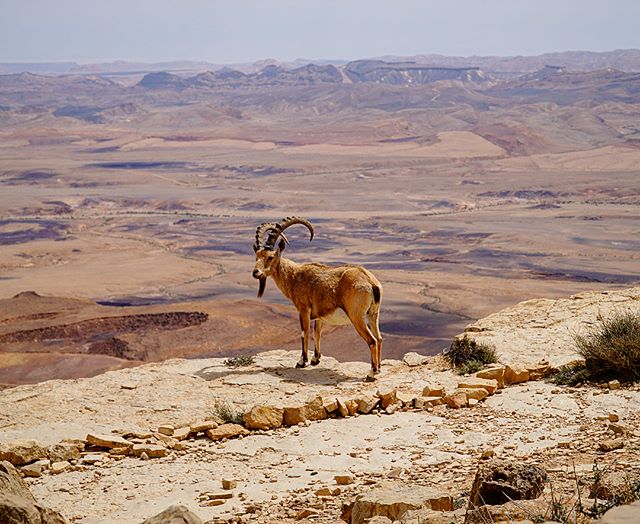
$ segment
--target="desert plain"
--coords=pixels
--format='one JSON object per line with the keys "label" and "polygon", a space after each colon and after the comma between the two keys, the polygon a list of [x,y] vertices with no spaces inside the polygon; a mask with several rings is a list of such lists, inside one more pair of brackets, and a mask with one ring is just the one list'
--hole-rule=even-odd
{"label": "desert plain", "polygon": [[[316,237],[309,243],[306,230],[291,228],[286,255],[297,261],[362,264],[379,276],[384,288],[381,328],[384,336],[384,358],[400,358],[406,351],[439,354],[468,323],[525,299],[629,287],[640,282],[640,74],[609,69],[590,71],[554,67],[498,75],[478,70],[360,61],[341,66],[308,65],[291,71],[273,65],[253,73],[224,70],[186,74],[74,75],[51,76],[24,73],[0,76],[0,383],[7,386],[56,378],[74,378],[172,357],[217,357],[299,347],[297,312],[269,281],[264,299],[257,299],[252,244],[256,225],[292,215],[304,216],[315,225]],[[369,360],[367,347],[350,326],[328,331],[322,352],[339,360]]]}

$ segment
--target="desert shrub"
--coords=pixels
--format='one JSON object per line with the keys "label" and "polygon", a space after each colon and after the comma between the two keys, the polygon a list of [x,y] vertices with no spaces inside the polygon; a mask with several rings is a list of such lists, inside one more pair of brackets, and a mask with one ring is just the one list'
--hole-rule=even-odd
{"label": "desert shrub", "polygon": [[640,380],[640,313],[622,312],[614,315],[610,318],[598,317],[598,322],[586,335],[574,334],[574,340],[578,353],[584,358],[586,368],[592,378],[615,376],[623,380]]}
{"label": "desert shrub", "polygon": [[233,357],[227,358],[224,362],[225,365],[232,368],[245,367],[252,365],[255,361],[255,357],[247,355],[241,355]]}
{"label": "desert shrub", "polygon": [[458,372],[462,374],[471,373],[480,370],[484,365],[497,362],[497,356],[494,348],[488,344],[470,339],[466,334],[461,338],[455,339],[448,350],[445,355],[453,367],[457,368]]}
{"label": "desert shrub", "polygon": [[225,423],[243,424],[243,414],[226,401],[215,400],[212,405],[212,414],[214,419],[221,421]]}
{"label": "desert shrub", "polygon": [[590,377],[590,374],[583,362],[578,362],[561,366],[549,379],[550,382],[560,385],[574,386],[580,383],[584,383],[588,381]]}

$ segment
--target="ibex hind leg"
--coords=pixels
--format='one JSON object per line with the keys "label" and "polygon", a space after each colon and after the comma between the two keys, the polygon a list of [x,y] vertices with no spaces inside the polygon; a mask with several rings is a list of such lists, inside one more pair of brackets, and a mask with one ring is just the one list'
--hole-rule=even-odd
{"label": "ibex hind leg", "polygon": [[380,370],[381,364],[382,338],[379,327],[379,305],[375,304],[369,311],[367,315],[370,329],[374,336],[376,341],[376,354],[377,374]]}
{"label": "ibex hind leg", "polygon": [[366,381],[374,380],[374,375],[379,372],[379,363],[377,357],[378,353],[377,346],[377,340],[372,333],[366,323],[364,315],[362,317],[354,318],[350,317],[355,328],[358,333],[369,346],[371,358],[371,371],[367,374]]}
{"label": "ibex hind leg", "polygon": [[310,322],[311,322],[309,313],[300,313],[300,324],[302,329],[301,334],[302,352],[300,360],[296,363],[296,368],[305,368],[308,361],[308,345],[310,333]]}

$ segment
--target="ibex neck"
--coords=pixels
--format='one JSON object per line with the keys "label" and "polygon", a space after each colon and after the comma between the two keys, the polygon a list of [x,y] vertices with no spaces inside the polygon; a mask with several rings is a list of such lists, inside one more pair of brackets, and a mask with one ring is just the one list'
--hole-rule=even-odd
{"label": "ibex neck", "polygon": [[291,284],[293,277],[299,266],[300,265],[288,259],[281,257],[278,265],[273,270],[271,275],[278,288],[286,297],[290,299],[292,298],[291,291]]}

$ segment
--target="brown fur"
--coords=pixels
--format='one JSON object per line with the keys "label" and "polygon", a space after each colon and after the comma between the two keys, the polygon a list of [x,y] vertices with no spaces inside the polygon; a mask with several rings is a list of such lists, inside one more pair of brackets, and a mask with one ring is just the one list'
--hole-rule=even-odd
{"label": "brown fur", "polygon": [[362,266],[346,265],[333,267],[315,263],[299,264],[283,257],[285,242],[281,242],[274,250],[263,248],[256,251],[256,263],[253,274],[255,278],[271,277],[284,295],[292,301],[299,313],[302,332],[302,357],[297,367],[304,367],[308,360],[308,348],[311,320],[315,320],[315,352],[312,365],[318,364],[320,359],[320,341],[322,326],[326,318],[338,310],[344,311],[359,334],[369,346],[371,355],[372,373],[378,373],[380,368],[382,339],[378,325],[382,287],[376,277]]}

